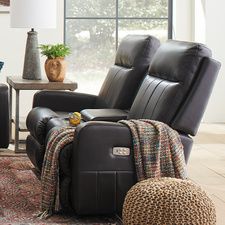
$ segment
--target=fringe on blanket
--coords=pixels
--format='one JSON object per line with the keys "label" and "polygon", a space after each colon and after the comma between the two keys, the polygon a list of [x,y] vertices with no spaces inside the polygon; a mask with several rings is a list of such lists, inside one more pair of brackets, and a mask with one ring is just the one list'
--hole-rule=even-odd
{"label": "fringe on blanket", "polygon": [[42,169],[41,179],[42,191],[41,208],[41,212],[36,216],[41,219],[45,218],[45,219],[52,215],[56,211],[60,211],[59,190],[59,161],[58,159],[60,151],[62,148],[73,141],[74,137],[75,127],[62,127],[54,131],[53,131],[47,143]]}

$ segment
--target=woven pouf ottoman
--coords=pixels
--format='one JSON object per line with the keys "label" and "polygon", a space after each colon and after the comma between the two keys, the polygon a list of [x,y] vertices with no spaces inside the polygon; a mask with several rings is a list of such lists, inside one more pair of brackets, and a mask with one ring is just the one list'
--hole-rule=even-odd
{"label": "woven pouf ottoman", "polygon": [[216,214],[215,207],[212,201],[205,192],[197,185],[190,181],[173,178],[152,178],[140,182],[133,186],[128,192],[125,199],[123,207],[123,224],[126,225],[187,225],[216,225]]}

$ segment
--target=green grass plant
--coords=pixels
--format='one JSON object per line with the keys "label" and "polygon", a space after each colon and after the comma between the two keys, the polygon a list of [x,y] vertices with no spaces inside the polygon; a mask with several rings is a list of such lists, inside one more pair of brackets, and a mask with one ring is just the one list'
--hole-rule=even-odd
{"label": "green grass plant", "polygon": [[59,44],[53,45],[47,44],[49,45],[40,45],[41,53],[42,55],[47,57],[49,59],[59,58],[63,58],[71,53],[70,50],[70,48],[64,44]]}

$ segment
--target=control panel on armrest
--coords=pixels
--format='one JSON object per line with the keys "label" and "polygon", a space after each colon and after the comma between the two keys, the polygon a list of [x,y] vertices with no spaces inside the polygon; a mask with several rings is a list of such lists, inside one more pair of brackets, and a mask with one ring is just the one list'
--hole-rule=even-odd
{"label": "control panel on armrest", "polygon": [[115,109],[86,109],[81,111],[81,116],[84,121],[109,121],[116,122],[123,119],[127,119],[128,112],[123,110]]}

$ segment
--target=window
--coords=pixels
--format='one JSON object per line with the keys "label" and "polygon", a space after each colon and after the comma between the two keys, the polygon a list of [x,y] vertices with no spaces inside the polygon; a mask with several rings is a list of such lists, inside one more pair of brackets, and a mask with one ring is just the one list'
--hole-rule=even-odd
{"label": "window", "polygon": [[78,91],[98,94],[100,88],[109,68],[113,63],[116,49],[121,39],[128,34],[150,34],[156,36],[162,41],[166,40],[168,37],[171,38],[172,32],[172,0],[65,0],[65,43],[71,47],[71,55],[67,58],[68,62],[68,78],[78,81]]}

